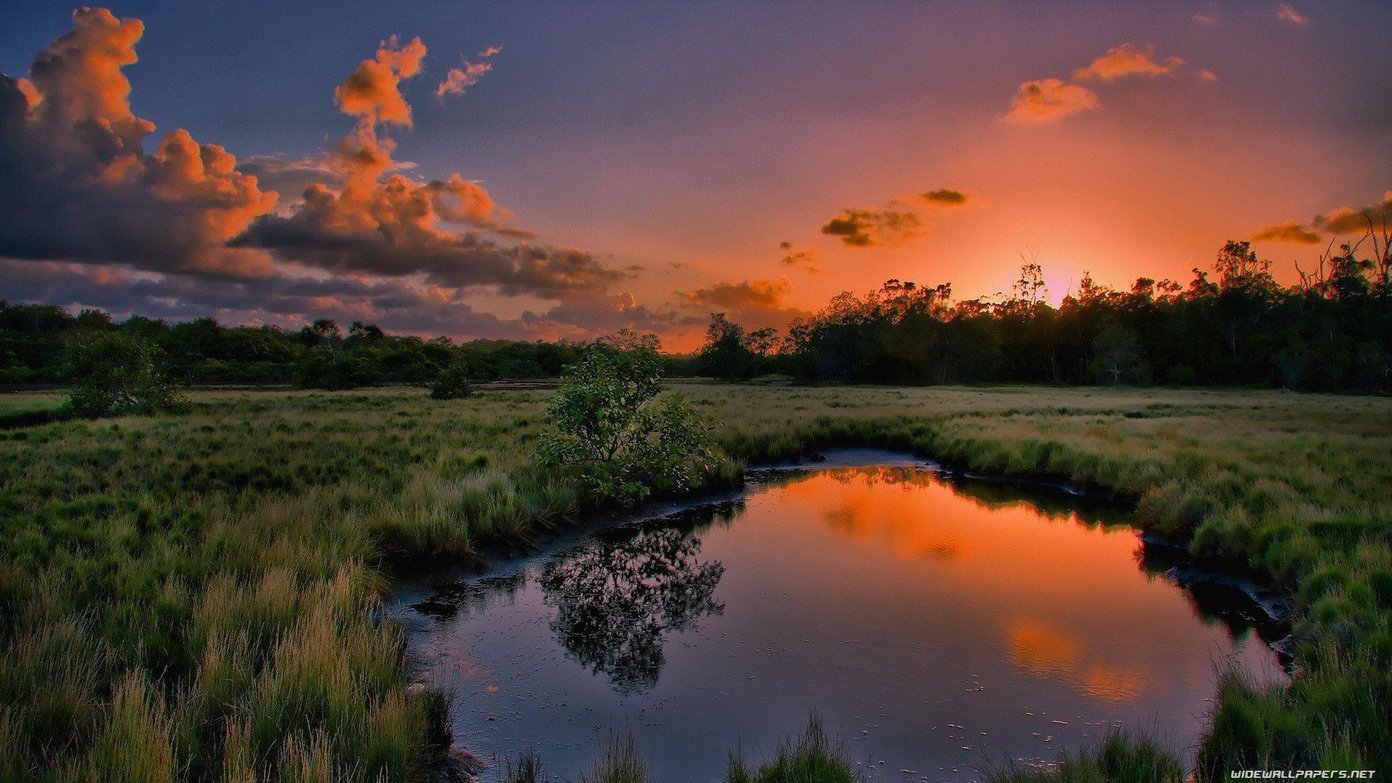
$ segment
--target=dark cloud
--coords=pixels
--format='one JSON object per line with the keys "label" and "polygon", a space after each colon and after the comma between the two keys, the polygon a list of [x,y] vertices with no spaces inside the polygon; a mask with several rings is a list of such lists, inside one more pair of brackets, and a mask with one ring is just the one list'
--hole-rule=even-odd
{"label": "dark cloud", "polygon": [[962,206],[966,204],[968,199],[967,194],[959,190],[942,188],[918,194],[920,198],[929,204],[943,206]]}
{"label": "dark cloud", "polygon": [[848,208],[832,218],[821,227],[821,234],[838,237],[847,246],[859,248],[900,246],[923,235],[926,229],[920,217],[915,212],[891,207],[880,210],[869,208]]}
{"label": "dark cloud", "polygon": [[331,318],[343,323],[361,319],[401,333],[461,338],[500,337],[519,339],[586,338],[624,328],[660,331],[701,321],[693,315],[644,307],[628,293],[579,295],[542,312],[525,312],[517,318],[505,318],[475,310],[464,294],[453,289],[401,280],[348,277],[282,277],[216,281],[183,274],[156,274],[107,265],[52,261],[40,262],[0,259],[0,277],[6,280],[5,297],[12,302],[45,302],[71,308],[98,307],[122,318],[135,314],[178,321],[210,316],[231,324],[270,324],[295,328],[319,318]]}
{"label": "dark cloud", "polygon": [[272,155],[242,157],[236,167],[243,173],[255,177],[261,189],[278,193],[282,196],[278,203],[288,210],[293,204],[293,200],[314,184],[323,184],[336,188],[343,187],[343,172],[333,165],[333,160],[324,156],[302,157],[296,158]]}
{"label": "dark cloud", "polygon": [[795,248],[790,241],[780,242],[779,247],[783,254],[780,260],[782,264],[801,269],[810,273],[820,272],[820,255],[815,248]]}

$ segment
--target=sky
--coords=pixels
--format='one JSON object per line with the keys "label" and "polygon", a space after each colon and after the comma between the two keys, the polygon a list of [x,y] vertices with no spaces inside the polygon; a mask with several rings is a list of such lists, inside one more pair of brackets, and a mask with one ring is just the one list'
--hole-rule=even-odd
{"label": "sky", "polygon": [[54,2],[6,2],[0,21],[0,298],[179,320],[210,315],[222,322],[298,326],[322,316],[425,336],[585,339],[626,327],[657,332],[673,351],[697,346],[712,311],[749,325],[785,328],[843,291],[867,292],[890,278],[951,286],[958,299],[1007,293],[1024,259],[1040,262],[1055,303],[1084,275],[1123,289],[1140,276],[1187,281],[1229,239],[1250,239],[1284,282],[1336,242],[1356,240],[1365,215],[1392,213],[1391,4],[1371,2],[821,3],[178,3],[165,0],[80,10]]}

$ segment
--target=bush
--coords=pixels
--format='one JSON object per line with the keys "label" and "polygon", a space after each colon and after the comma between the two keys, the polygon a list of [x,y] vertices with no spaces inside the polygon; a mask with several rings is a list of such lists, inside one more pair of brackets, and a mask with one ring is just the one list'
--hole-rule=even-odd
{"label": "bush", "polygon": [[662,362],[654,335],[639,337],[627,332],[592,344],[580,361],[566,369],[548,415],[558,432],[543,437],[537,453],[542,464],[572,468],[591,502],[634,506],[656,493],[682,492],[696,486],[717,464],[716,452],[704,421],[682,395],[668,394],[659,399]]}
{"label": "bush", "polygon": [[131,414],[145,414],[176,409],[182,402],[177,383],[162,367],[168,358],[159,347],[146,340],[119,332],[104,332],[75,340],[68,348],[65,373],[75,384],[70,392],[65,406],[70,414],[90,418]]}
{"label": "bush", "polygon": [[461,399],[470,396],[474,390],[468,379],[465,366],[460,363],[454,363],[439,372],[431,388],[430,393],[431,398],[441,400]]}

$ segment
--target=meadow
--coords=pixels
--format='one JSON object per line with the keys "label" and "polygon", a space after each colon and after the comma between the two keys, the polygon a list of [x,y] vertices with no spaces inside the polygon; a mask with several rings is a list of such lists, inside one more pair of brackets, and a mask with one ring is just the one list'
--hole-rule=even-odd
{"label": "meadow", "polygon": [[[394,575],[435,562],[473,558],[494,545],[519,546],[584,514],[575,485],[532,461],[536,439],[545,431],[546,390],[485,391],[463,400],[433,401],[419,388],[340,392],[195,391],[181,414],[8,427],[0,436],[0,781],[361,781],[425,779],[447,751],[444,695],[413,683],[402,631],[380,619],[380,600]],[[1392,399],[1247,391],[994,388],[786,387],[676,384],[710,421],[730,460],[707,478],[711,484],[738,483],[743,465],[792,459],[835,445],[903,448],[976,473],[1068,483],[1133,500],[1140,528],[1186,544],[1195,556],[1272,579],[1290,594],[1298,674],[1289,688],[1261,692],[1234,671],[1222,680],[1196,768],[1209,778],[1260,765],[1387,769],[1392,744]],[[1170,779],[1178,768],[1126,743],[1063,767],[1069,779]],[[0,411],[50,409],[57,398],[37,395],[0,403]],[[743,765],[731,779],[780,780]],[[616,767],[642,766],[625,751]]]}

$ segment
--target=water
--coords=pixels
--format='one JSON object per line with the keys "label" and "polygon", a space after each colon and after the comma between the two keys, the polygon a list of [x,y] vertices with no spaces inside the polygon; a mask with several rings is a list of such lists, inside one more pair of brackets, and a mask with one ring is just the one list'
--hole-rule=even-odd
{"label": "water", "polygon": [[1191,593],[1165,577],[1166,553],[1147,550],[1121,514],[1068,496],[991,482],[949,479],[891,454],[851,455],[883,464],[764,473],[740,500],[594,534],[554,552],[498,564],[496,570],[430,590],[407,587],[394,610],[411,628],[411,648],[427,680],[455,694],[452,718],[457,744],[487,759],[537,749],[551,775],[573,778],[611,734],[632,734],[657,781],[723,780],[728,750],[763,759],[782,737],[798,733],[814,710],[874,779],[976,780],[980,769],[1007,759],[1035,763],[1102,737],[1115,725],[1144,731],[1186,755],[1201,731],[1215,686],[1215,665],[1231,659],[1268,680],[1284,677],[1263,635],[1276,636],[1238,590],[1210,585]]}

